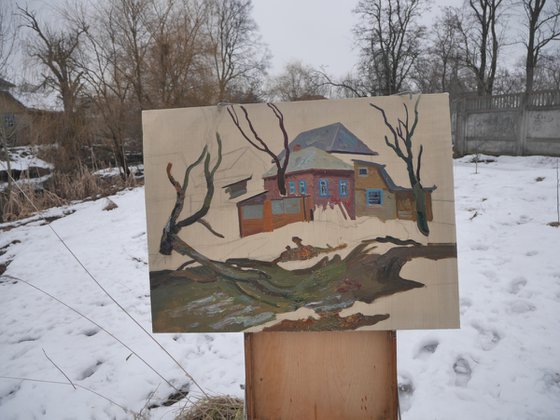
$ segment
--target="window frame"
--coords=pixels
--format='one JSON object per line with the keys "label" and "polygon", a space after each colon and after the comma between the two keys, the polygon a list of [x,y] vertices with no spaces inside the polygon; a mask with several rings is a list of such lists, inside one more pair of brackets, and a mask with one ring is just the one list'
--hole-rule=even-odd
{"label": "window frame", "polygon": [[[302,179],[298,181],[298,191],[300,195],[305,195],[307,191],[307,188],[306,181]],[[303,189],[302,187],[303,185]]]}
{"label": "window frame", "polygon": [[[319,196],[322,197],[328,197],[330,196],[329,191],[329,185],[328,178],[320,178],[319,181]],[[323,192],[323,187],[324,185],[325,192]]]}
{"label": "window frame", "polygon": [[[347,179],[340,179],[339,182],[339,196],[342,197],[348,197],[349,195],[349,183]],[[344,192],[343,189],[343,185],[344,187]]]}
{"label": "window frame", "polygon": [[[369,207],[379,207],[383,205],[383,190],[381,189],[375,188],[371,188],[366,190],[366,197],[365,195],[366,202],[366,206]],[[379,200],[378,199],[379,202],[374,203],[370,203],[370,194],[378,194]]]}
{"label": "window frame", "polygon": [[296,185],[295,181],[289,181],[288,184],[289,190],[289,194],[296,194]]}

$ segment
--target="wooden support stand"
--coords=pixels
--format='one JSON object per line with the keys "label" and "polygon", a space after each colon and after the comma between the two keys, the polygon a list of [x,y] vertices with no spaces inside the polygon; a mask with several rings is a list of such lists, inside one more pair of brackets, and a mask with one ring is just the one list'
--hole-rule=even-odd
{"label": "wooden support stand", "polygon": [[396,360],[396,333],[392,331],[365,331],[361,332],[266,332],[245,334],[246,391],[247,420],[287,419],[338,419],[379,419],[388,420],[397,419],[398,406]]}

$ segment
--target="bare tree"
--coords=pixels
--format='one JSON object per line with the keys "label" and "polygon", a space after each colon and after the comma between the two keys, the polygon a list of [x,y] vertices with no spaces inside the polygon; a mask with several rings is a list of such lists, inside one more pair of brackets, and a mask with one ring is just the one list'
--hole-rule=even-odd
{"label": "bare tree", "polygon": [[33,37],[28,44],[28,50],[31,56],[47,68],[48,73],[43,73],[44,83],[54,88],[61,96],[65,114],[69,115],[75,112],[78,98],[83,90],[83,73],[79,68],[77,60],[80,43],[87,28],[81,25],[63,29],[57,29],[39,22],[35,12],[25,8],[17,7],[24,22],[24,26],[30,29]]}
{"label": "bare tree", "polygon": [[[214,176],[222,161],[222,145],[220,135],[216,132],[217,150],[217,156],[212,164],[212,155],[206,145],[196,161],[186,167],[182,184],[175,179],[172,174],[172,164],[168,163],[166,171],[169,180],[176,192],[176,201],[169,218],[162,232],[159,252],[164,255],[170,255],[174,251],[191,259],[212,272],[214,276],[218,275],[234,281],[256,281],[270,277],[264,273],[256,270],[244,270],[231,264],[212,260],[196,250],[179,236],[181,230],[196,223],[200,224],[209,230],[213,235],[223,238],[221,234],[215,231],[212,227],[204,218],[209,212],[215,191]],[[200,208],[185,218],[180,220],[190,180],[191,172],[201,164],[203,165],[204,178],[206,183],[206,193]]]}
{"label": "bare tree", "polygon": [[457,23],[462,39],[461,45],[462,56],[466,66],[474,73],[477,84],[477,94],[482,95],[492,95],[498,64],[498,57],[502,42],[498,25],[498,17],[501,16],[500,22],[504,20],[501,10],[503,0],[469,0],[464,15],[457,15]]}
{"label": "bare tree", "polygon": [[155,7],[154,17],[147,26],[153,38],[146,53],[146,83],[150,94],[153,98],[152,104],[157,107],[165,107],[188,106],[206,104],[211,101],[207,86],[212,80],[206,75],[211,72],[207,60],[210,46],[204,30],[207,19],[207,12],[208,8],[205,3],[192,0],[175,1],[169,1],[162,7]]}
{"label": "bare tree", "polygon": [[462,42],[458,19],[459,13],[456,8],[445,7],[442,14],[437,18],[431,30],[430,43],[425,53],[420,56],[415,64],[412,77],[419,90],[424,93],[437,92],[449,92],[451,97],[472,90],[473,82],[470,70],[465,67],[460,48]]}
{"label": "bare tree", "polygon": [[116,163],[121,169],[121,173],[124,179],[130,174],[126,158],[125,144],[132,113],[139,110],[134,104],[132,83],[124,74],[119,63],[120,58],[114,22],[99,10],[96,15],[91,17],[93,25],[87,34],[88,45],[82,57],[81,64],[87,86],[87,94],[101,120],[102,124],[96,124],[96,131],[102,139],[110,139],[110,148]]}
{"label": "bare tree", "polygon": [[233,122],[245,140],[256,149],[267,154],[272,158],[277,170],[277,184],[280,194],[283,196],[287,194],[285,175],[289,162],[290,154],[289,143],[289,139],[284,122],[284,117],[282,113],[275,104],[267,103],[267,105],[272,111],[277,120],[283,139],[283,151],[284,155],[282,159],[272,151],[267,143],[257,132],[247,110],[244,106],[240,106],[245,118],[245,120],[253,138],[252,139],[242,126],[234,106],[229,106],[227,110]]}
{"label": "bare tree", "polygon": [[[177,235],[182,228],[189,226],[195,223],[199,223],[208,228],[214,234],[218,236],[223,237],[222,235],[216,233],[204,219],[210,209],[215,189],[214,184],[214,176],[221,163],[222,157],[221,151],[222,147],[221,138],[217,132],[216,137],[218,147],[217,158],[211,167],[211,162],[212,158],[207,146],[204,147],[202,152],[196,161],[191,164],[186,168],[182,184],[175,180],[172,174],[172,164],[168,163],[166,171],[169,180],[175,189],[176,193],[176,202],[173,208],[168,221],[163,231],[160,243],[160,252],[164,255],[170,255],[173,250],[177,251],[183,255],[187,255],[198,261],[200,257],[180,240]],[[181,214],[184,206],[185,195],[188,187],[192,170],[198,166],[204,161],[204,175],[206,183],[206,192],[205,197],[201,206],[196,212],[182,220],[178,220]]]}
{"label": "bare tree", "polygon": [[15,15],[9,7],[7,3],[3,2],[0,6],[0,77],[5,77],[9,60],[13,53],[17,37],[17,15]]}
{"label": "bare tree", "polygon": [[421,162],[423,151],[423,145],[420,145],[416,161],[413,149],[413,139],[419,119],[418,107],[421,96],[418,96],[414,105],[414,119],[411,123],[409,119],[409,111],[406,103],[403,103],[405,114],[404,122],[401,118],[397,118],[397,124],[392,124],[388,119],[384,109],[372,103],[370,105],[381,113],[385,124],[392,136],[392,141],[385,135],[385,144],[392,149],[399,158],[405,162],[410,183],[415,202],[417,227],[423,235],[429,236],[428,218],[428,214],[426,206],[426,193],[421,183]]}
{"label": "bare tree", "polygon": [[217,83],[217,102],[228,100],[229,91],[233,89],[235,85],[251,84],[263,77],[269,64],[269,55],[267,50],[260,40],[256,23],[251,17],[252,5],[252,0],[210,0],[209,14],[207,30],[211,46],[211,58]]}
{"label": "bare tree", "polygon": [[413,66],[421,51],[421,44],[425,37],[426,31],[425,27],[419,24],[418,20],[425,6],[424,0],[397,0],[393,1],[375,0],[360,0],[354,11],[360,18],[359,24],[353,29],[361,50],[360,69],[366,80],[367,89],[371,95],[379,94],[388,95],[397,93],[403,89]]}
{"label": "bare tree", "polygon": [[522,5],[526,19],[525,24],[527,31],[524,38],[524,44],[526,48],[525,75],[525,92],[530,94],[533,90],[535,71],[538,65],[542,50],[552,41],[560,39],[560,0],[542,0],[522,0]]}
{"label": "bare tree", "polygon": [[27,50],[30,56],[37,61],[44,71],[41,74],[42,84],[55,90],[61,98],[63,106],[63,117],[56,136],[61,149],[57,155],[57,169],[66,172],[73,172],[81,167],[81,146],[89,141],[89,135],[85,121],[85,116],[81,110],[80,98],[84,93],[84,74],[79,64],[79,55],[80,47],[88,26],[82,21],[71,21],[63,17],[61,27],[55,28],[39,21],[35,12],[25,8],[18,7],[19,14],[22,19],[24,27],[31,31],[27,43]]}
{"label": "bare tree", "polygon": [[534,82],[538,89],[560,89],[560,48],[554,51],[546,54],[541,54],[540,63],[537,69]]}
{"label": "bare tree", "polygon": [[268,88],[269,95],[276,100],[287,101],[292,101],[322,98],[329,93],[329,88],[322,73],[316,70],[312,67],[304,64],[300,61],[294,61],[287,64],[280,75],[272,79]]}

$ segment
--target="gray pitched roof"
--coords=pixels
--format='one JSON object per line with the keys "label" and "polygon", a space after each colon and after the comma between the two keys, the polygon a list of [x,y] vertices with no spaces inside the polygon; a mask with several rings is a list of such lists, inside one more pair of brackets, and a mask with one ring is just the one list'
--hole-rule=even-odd
{"label": "gray pitched roof", "polygon": [[[286,172],[286,174],[314,169],[317,170],[349,170],[353,171],[353,167],[350,165],[324,151],[314,147],[308,147],[295,152],[291,152]],[[263,178],[274,176],[277,174],[277,169],[275,165],[263,175]]]}
{"label": "gray pitched roof", "polygon": [[[413,189],[399,186],[397,186],[394,182],[388,173],[385,169],[386,165],[373,162],[366,161],[353,159],[353,163],[354,162],[360,165],[369,166],[375,167],[379,169],[380,174],[387,186],[389,190],[393,192],[398,191],[411,191]],[[424,187],[423,190],[430,192],[434,191],[438,187],[435,186],[431,187]]]}
{"label": "gray pitched roof", "polygon": [[[343,153],[367,155],[378,155],[378,153],[373,151],[367,146],[356,136],[341,123],[337,122],[329,125],[312,129],[298,134],[295,139],[291,142],[289,146],[292,151],[299,148],[302,149],[312,146],[327,152],[334,153]],[[284,151],[278,156],[282,159]]]}
{"label": "gray pitched roof", "polygon": [[0,77],[0,89],[3,90],[7,90],[10,88],[15,87],[15,85],[4,79]]}

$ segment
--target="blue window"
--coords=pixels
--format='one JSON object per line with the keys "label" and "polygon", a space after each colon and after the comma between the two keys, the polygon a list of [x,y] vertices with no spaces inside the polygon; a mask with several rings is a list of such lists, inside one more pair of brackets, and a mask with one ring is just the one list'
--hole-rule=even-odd
{"label": "blue window", "polygon": [[344,180],[343,179],[339,180],[339,196],[342,197],[347,197],[348,195],[348,180]]}
{"label": "blue window", "polygon": [[306,184],[305,180],[301,180],[298,182],[299,190],[299,194],[303,195],[306,194]]}
{"label": "blue window", "polygon": [[15,117],[13,113],[5,113],[3,114],[4,122],[4,127],[9,128],[10,128],[14,127],[15,123]]}
{"label": "blue window", "polygon": [[294,181],[290,181],[289,184],[289,194],[296,194],[296,186]]}
{"label": "blue window", "polygon": [[365,167],[359,167],[359,176],[367,176],[368,174],[368,169]]}
{"label": "blue window", "polygon": [[366,203],[367,207],[371,207],[381,205],[383,204],[383,190],[379,189],[367,189],[366,192]]}
{"label": "blue window", "polygon": [[329,195],[328,183],[328,179],[320,179],[319,182],[319,195],[322,197],[328,197]]}

